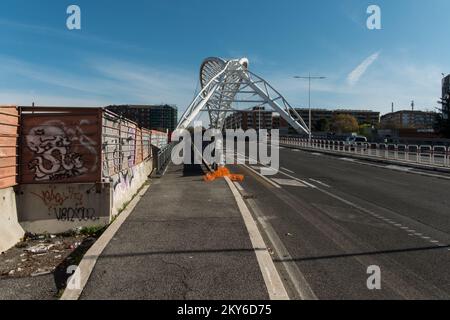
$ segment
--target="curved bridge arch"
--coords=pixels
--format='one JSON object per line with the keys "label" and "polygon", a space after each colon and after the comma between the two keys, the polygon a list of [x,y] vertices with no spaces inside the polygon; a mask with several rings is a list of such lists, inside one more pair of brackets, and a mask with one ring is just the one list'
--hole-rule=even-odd
{"label": "curved bridge arch", "polygon": [[[202,88],[182,116],[178,124],[177,129],[186,129],[198,115],[202,111],[209,112],[210,126],[216,129],[223,129],[226,114],[233,111],[232,107],[233,103],[254,103],[260,105],[268,105],[293,127],[297,131],[302,134],[309,134],[310,130],[301,117],[282,95],[265,80],[248,70],[249,61],[245,58],[230,60],[229,61],[219,58],[212,57],[204,60],[200,70],[200,81]],[[244,95],[244,99],[239,97]]]}

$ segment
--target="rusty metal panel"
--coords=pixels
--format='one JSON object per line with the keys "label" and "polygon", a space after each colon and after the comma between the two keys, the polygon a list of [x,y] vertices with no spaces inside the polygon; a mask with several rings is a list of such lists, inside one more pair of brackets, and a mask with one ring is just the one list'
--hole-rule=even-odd
{"label": "rusty metal panel", "polygon": [[160,149],[164,147],[168,144],[168,133],[159,131],[153,130],[151,132],[151,144],[155,146]]}
{"label": "rusty metal panel", "polygon": [[146,129],[143,129],[142,136],[143,154],[143,159],[146,160],[151,157],[152,157],[151,138],[151,131]]}
{"label": "rusty metal panel", "polygon": [[21,108],[20,161],[20,183],[27,184],[58,183],[85,183],[101,181],[101,113],[99,109],[89,108],[51,108],[36,107],[32,108]]}
{"label": "rusty metal panel", "polygon": [[136,154],[135,161],[136,159],[136,164],[139,164],[143,162],[143,148],[142,133],[142,129],[140,129],[138,128],[136,132]]}
{"label": "rusty metal panel", "polygon": [[5,106],[0,106],[0,189],[10,187],[17,184],[17,143],[19,128],[19,115],[17,107]]}
{"label": "rusty metal panel", "polygon": [[[102,164],[103,162],[102,176],[104,180],[108,180],[114,175],[125,172],[135,166],[152,157],[152,131],[147,129],[138,127],[136,123],[121,117],[114,113],[108,110],[104,110],[102,121]],[[165,134],[158,132],[158,134]]]}
{"label": "rusty metal panel", "polygon": [[136,152],[136,135],[137,125],[131,121],[125,120],[121,120],[121,128],[120,135],[122,152],[121,153],[121,170],[125,170],[134,167],[136,164],[136,158],[135,160]]}
{"label": "rusty metal panel", "polygon": [[120,152],[121,148],[120,143],[120,118],[114,114],[110,112],[104,112],[102,120],[103,124],[102,133],[102,149],[103,165],[102,174],[103,178],[108,178],[120,172]]}

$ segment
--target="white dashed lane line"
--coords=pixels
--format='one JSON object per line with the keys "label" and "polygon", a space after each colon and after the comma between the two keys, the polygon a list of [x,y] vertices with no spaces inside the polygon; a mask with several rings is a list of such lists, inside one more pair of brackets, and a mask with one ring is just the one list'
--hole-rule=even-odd
{"label": "white dashed lane line", "polygon": [[329,185],[322,182],[318,180],[310,178],[309,180],[319,184],[325,187],[330,188],[332,187],[330,186]]}
{"label": "white dashed lane line", "polygon": [[301,187],[307,187],[306,185],[298,181],[291,179],[280,179],[272,178],[271,180],[277,184],[283,186]]}
{"label": "white dashed lane line", "polygon": [[[280,185],[291,185],[295,184],[291,181],[295,181],[308,187],[319,190],[322,192],[351,205],[367,213],[372,216],[393,226],[401,230],[406,232],[409,236],[413,237],[417,237],[422,240],[426,241],[438,247],[443,247],[448,246],[436,240],[434,240],[430,237],[426,236],[422,233],[418,232],[391,219],[386,218],[381,215],[372,212],[368,210],[364,209],[357,205],[341,198],[327,191],[321,189],[314,185],[303,180],[297,178],[285,172],[280,171],[280,173],[293,180],[285,179],[279,179],[278,182],[282,181],[283,183],[276,183],[275,181],[276,179],[268,179],[271,183],[281,189]],[[309,180],[314,182],[322,186],[329,186],[317,180],[309,178]],[[341,160],[349,161],[354,163],[354,159],[345,158],[341,158]],[[256,169],[260,169],[260,167],[253,167]],[[295,186],[301,186],[296,184]],[[450,251],[450,249],[446,250]],[[253,170],[252,168],[249,169]]]}
{"label": "white dashed lane line", "polygon": [[407,172],[411,170],[411,168],[403,167],[395,165],[388,165],[384,167],[391,170],[394,170],[403,172]]}

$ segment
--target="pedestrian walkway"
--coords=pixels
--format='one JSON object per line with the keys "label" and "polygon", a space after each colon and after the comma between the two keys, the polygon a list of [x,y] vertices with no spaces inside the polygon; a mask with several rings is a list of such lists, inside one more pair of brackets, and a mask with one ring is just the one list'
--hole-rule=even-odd
{"label": "pedestrian walkway", "polygon": [[207,183],[203,181],[203,172],[200,166],[180,166],[170,165],[165,175],[160,179],[155,179],[145,195],[102,253],[82,294],[80,299],[225,299],[268,299],[269,297],[248,233],[234,197],[226,182],[222,179]]}

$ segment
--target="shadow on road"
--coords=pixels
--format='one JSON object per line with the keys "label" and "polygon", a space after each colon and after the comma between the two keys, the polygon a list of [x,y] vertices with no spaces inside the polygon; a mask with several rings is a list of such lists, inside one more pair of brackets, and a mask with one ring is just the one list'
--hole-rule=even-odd
{"label": "shadow on road", "polygon": [[184,165],[183,166],[183,177],[200,176],[206,175],[201,165],[195,164],[186,164]]}
{"label": "shadow on road", "polygon": [[365,252],[344,254],[323,256],[311,257],[298,258],[286,259],[274,259],[274,262],[304,262],[308,261],[321,260],[353,257],[364,256],[380,255],[389,254],[399,253],[416,252],[434,250],[447,250],[450,248],[450,244],[445,246],[439,246],[416,248],[400,249],[379,251]]}

